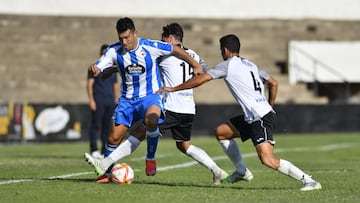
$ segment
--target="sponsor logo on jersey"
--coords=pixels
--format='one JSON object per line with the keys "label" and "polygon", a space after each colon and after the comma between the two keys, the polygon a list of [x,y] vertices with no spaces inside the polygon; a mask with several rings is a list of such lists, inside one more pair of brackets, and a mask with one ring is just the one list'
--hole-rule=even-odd
{"label": "sponsor logo on jersey", "polygon": [[190,92],[179,92],[178,95],[187,97],[191,97],[194,95]]}
{"label": "sponsor logo on jersey", "polygon": [[267,99],[263,97],[261,98],[257,98],[255,99],[257,103],[258,102],[265,102],[266,100]]}
{"label": "sponsor logo on jersey", "polygon": [[136,75],[141,74],[145,72],[145,67],[139,64],[133,64],[126,67],[127,74],[128,73],[129,74]]}

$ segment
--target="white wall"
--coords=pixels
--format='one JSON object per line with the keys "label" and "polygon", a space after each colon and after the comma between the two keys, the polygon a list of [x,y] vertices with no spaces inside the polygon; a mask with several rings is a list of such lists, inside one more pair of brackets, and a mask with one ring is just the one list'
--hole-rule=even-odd
{"label": "white wall", "polygon": [[325,83],[341,83],[345,82],[360,83],[360,64],[358,63],[360,51],[360,41],[350,41],[352,42],[340,41],[333,42],[325,41],[290,41],[289,46],[289,77],[290,83],[294,84],[300,82],[305,82],[310,83],[316,80]]}
{"label": "white wall", "polygon": [[141,17],[175,17],[184,18],[188,17],[203,18],[267,18],[290,19],[315,18],[319,19],[360,20],[360,0],[261,0],[180,0],[176,1],[166,0],[73,0],[0,0],[0,14],[25,14],[48,15],[64,15],[87,16],[118,16]]}

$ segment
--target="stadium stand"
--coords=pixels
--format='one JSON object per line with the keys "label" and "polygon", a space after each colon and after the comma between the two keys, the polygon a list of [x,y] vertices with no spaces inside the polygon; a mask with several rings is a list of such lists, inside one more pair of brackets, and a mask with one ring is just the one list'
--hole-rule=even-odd
{"label": "stadium stand", "polygon": [[289,44],[289,78],[291,84],[304,83],[312,85],[315,96],[321,95],[321,94],[328,97],[331,103],[339,102],[346,103],[359,103],[359,99],[354,96],[360,91],[360,72],[358,60],[358,53],[360,53],[360,41],[291,41]]}
{"label": "stadium stand", "polygon": [[[15,101],[49,103],[83,103],[87,101],[85,88],[86,76],[83,70],[97,58],[99,44],[112,42],[117,40],[114,26],[118,17],[84,17],[7,15],[3,14],[0,17],[0,35],[1,45],[0,54],[2,58],[0,62],[0,84],[2,88],[0,96],[0,102]],[[179,22],[184,26],[186,38],[184,43],[199,53],[207,62],[211,66],[221,60],[218,44],[218,38],[225,34],[234,33],[240,36],[242,43],[242,56],[252,60],[275,77],[280,83],[278,98],[278,103],[325,104],[329,102],[328,97],[321,95],[315,96],[308,84],[290,84],[287,67],[288,57],[288,43],[294,40],[321,41],[325,40],[338,41],[360,41],[359,33],[360,27],[359,21],[343,20],[299,19],[286,20],[276,19],[230,19],[225,20],[213,19],[169,18],[134,18],[141,36],[159,39],[161,28],[164,24],[175,21]],[[197,103],[234,103],[233,99],[229,94],[223,81],[213,81],[195,90]],[[218,95],[208,94],[209,89],[217,89]]]}

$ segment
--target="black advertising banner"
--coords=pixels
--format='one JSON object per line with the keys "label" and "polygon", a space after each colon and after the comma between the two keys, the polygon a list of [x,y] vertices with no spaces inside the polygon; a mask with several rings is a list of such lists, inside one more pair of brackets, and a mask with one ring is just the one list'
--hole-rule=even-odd
{"label": "black advertising banner", "polygon": [[86,133],[88,129],[84,129],[83,124],[84,122],[86,128],[89,117],[89,111],[87,105],[65,104],[57,104],[53,105],[49,104],[32,104],[10,103],[8,104],[0,104],[0,142],[37,141],[66,141],[86,139],[86,135],[82,135],[82,132]]}
{"label": "black advertising banner", "polygon": [[[21,142],[40,142],[88,140],[88,132],[91,116],[88,104],[50,104],[0,103],[0,143]],[[360,132],[360,105],[280,105],[275,106],[276,115],[274,133],[313,133],[336,132]],[[232,117],[242,113],[239,105],[203,105],[197,105],[197,110],[192,131],[193,136],[200,135],[212,135],[214,127]]]}

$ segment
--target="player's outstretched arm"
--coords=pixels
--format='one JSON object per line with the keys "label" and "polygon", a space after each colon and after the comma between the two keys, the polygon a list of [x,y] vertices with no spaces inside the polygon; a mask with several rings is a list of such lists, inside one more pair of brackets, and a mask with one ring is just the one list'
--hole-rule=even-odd
{"label": "player's outstretched arm", "polygon": [[112,67],[105,69],[103,73],[101,78],[104,80],[105,79],[109,77],[114,73],[118,72],[118,70],[116,66],[112,66]]}
{"label": "player's outstretched arm", "polygon": [[190,89],[196,87],[197,87],[213,79],[212,78],[208,73],[204,73],[199,75],[198,75],[175,87],[164,87],[158,91],[158,93],[162,93],[166,91],[167,92],[173,92],[186,89]]}

